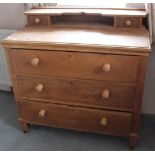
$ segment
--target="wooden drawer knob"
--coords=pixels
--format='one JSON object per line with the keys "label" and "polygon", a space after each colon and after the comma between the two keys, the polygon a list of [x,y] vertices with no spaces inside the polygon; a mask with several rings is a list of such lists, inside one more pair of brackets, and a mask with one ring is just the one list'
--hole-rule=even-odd
{"label": "wooden drawer knob", "polygon": [[42,92],[43,88],[43,84],[38,84],[35,89],[37,90],[35,91]]}
{"label": "wooden drawer knob", "polygon": [[40,60],[38,60],[40,59],[36,57],[31,59],[31,64],[35,66],[37,66],[38,65]]}
{"label": "wooden drawer knob", "polygon": [[102,97],[105,98],[105,99],[110,97],[110,91],[108,90],[104,90],[102,94]]}
{"label": "wooden drawer knob", "polygon": [[125,26],[131,26],[132,23],[131,20],[126,20],[125,24],[127,25]]}
{"label": "wooden drawer knob", "polygon": [[105,63],[103,66],[103,71],[105,72],[109,72],[111,68],[110,64],[109,63]]}
{"label": "wooden drawer knob", "polygon": [[45,117],[46,113],[47,112],[43,109],[42,109],[38,112],[38,116],[41,117]]}
{"label": "wooden drawer knob", "polygon": [[37,25],[38,24],[40,23],[40,18],[35,18],[34,21]]}
{"label": "wooden drawer knob", "polygon": [[107,126],[107,122],[108,124],[107,118],[102,118],[100,122],[100,125],[103,126]]}

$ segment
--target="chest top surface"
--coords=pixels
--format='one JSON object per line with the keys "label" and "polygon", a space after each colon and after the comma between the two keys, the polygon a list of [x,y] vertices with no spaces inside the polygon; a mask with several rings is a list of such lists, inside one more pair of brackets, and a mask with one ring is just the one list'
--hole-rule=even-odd
{"label": "chest top surface", "polygon": [[[148,54],[151,49],[150,47],[149,34],[147,29],[142,26],[142,20],[146,15],[145,11],[124,11],[115,10],[109,14],[109,10],[97,10],[85,9],[81,10],[73,9],[64,10],[60,9],[32,9],[32,10],[25,12],[28,21],[28,25],[24,28],[20,30],[3,40],[4,47],[17,48],[31,48],[27,45],[37,45],[44,46],[51,46],[51,48],[55,46],[60,47],[65,47],[72,48],[73,51],[76,48],[86,48],[90,50],[104,49],[117,50],[129,50],[137,52],[140,54],[140,52]],[[136,25],[133,25],[136,21],[140,22]],[[123,17],[123,12],[125,13]],[[105,20],[106,26],[104,23]]]}

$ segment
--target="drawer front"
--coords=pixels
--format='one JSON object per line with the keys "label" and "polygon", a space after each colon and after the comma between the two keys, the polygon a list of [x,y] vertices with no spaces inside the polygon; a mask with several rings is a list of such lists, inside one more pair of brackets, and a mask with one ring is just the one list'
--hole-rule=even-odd
{"label": "drawer front", "polygon": [[34,77],[18,76],[17,79],[20,95],[22,99],[37,100],[43,100],[57,102],[57,103],[66,102],[67,104],[76,105],[78,104],[91,107],[109,108],[113,109],[132,110],[132,106],[134,98],[135,86],[116,84],[111,83],[107,83],[100,81],[94,81],[80,80],[70,79],[56,78]]}
{"label": "drawer front", "polygon": [[141,26],[142,22],[141,24],[142,19],[139,17],[116,17],[115,20],[115,27],[118,28],[140,28],[142,25]]}
{"label": "drawer front", "polygon": [[25,120],[31,123],[39,124],[43,125],[54,126],[63,128],[67,128],[85,131],[89,131],[93,132],[104,133],[119,135],[128,136],[129,131],[130,129],[131,119],[132,115],[129,113],[121,112],[117,112],[102,110],[93,109],[89,108],[76,107],[61,105],[49,104],[45,104],[30,102],[22,102],[18,105],[20,106],[21,117]]}
{"label": "drawer front", "polygon": [[103,80],[107,81],[130,82],[135,82],[137,78],[138,58],[139,57],[133,56],[124,56],[100,54],[79,53],[71,52],[64,52],[46,51],[24,50],[12,50],[11,53],[11,57],[15,74],[34,75],[54,76],[85,79]]}
{"label": "drawer front", "polygon": [[28,24],[31,26],[47,26],[48,24],[48,16],[40,15],[34,15],[36,16],[32,15],[28,15],[30,16],[27,16],[28,20]]}

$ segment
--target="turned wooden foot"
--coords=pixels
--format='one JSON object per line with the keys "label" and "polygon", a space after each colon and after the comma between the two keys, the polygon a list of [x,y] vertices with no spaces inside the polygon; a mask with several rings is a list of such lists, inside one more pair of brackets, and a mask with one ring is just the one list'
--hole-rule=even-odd
{"label": "turned wooden foot", "polygon": [[129,138],[129,147],[130,149],[134,149],[137,143],[138,135],[135,133],[130,133]]}
{"label": "turned wooden foot", "polygon": [[27,123],[23,120],[20,118],[19,119],[20,126],[23,132],[26,133],[28,132],[28,123]]}

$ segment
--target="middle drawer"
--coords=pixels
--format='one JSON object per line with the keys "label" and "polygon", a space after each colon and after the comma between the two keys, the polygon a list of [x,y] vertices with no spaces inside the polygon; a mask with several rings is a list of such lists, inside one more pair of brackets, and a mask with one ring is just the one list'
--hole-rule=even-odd
{"label": "middle drawer", "polygon": [[108,83],[101,81],[79,80],[75,79],[55,78],[40,77],[22,76],[17,76],[17,80],[20,96],[21,99],[36,100],[40,101],[40,100],[57,103],[86,106],[91,107],[95,107],[111,109],[131,111],[134,98],[135,89],[135,85],[129,85],[112,83]]}

